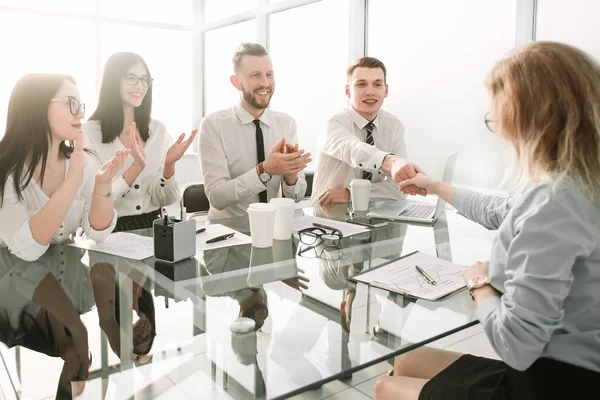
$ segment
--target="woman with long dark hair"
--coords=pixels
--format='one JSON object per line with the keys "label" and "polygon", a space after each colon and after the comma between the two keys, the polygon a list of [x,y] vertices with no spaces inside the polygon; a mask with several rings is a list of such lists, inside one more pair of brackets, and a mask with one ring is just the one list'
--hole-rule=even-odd
{"label": "woman with long dark hair", "polygon": [[160,213],[160,207],[170,205],[180,199],[180,187],[175,177],[175,164],[183,155],[194,139],[196,130],[185,140],[185,134],[181,134],[174,144],[164,125],[151,117],[152,99],[152,77],[143,58],[135,53],[123,52],[113,54],[106,63],[100,89],[98,107],[84,126],[86,145],[96,152],[101,162],[105,162],[117,150],[129,149],[131,157],[126,160],[119,177],[112,185],[115,196],[115,203],[119,218],[115,231],[149,228]]}
{"label": "woman with long dark hair", "polygon": [[115,152],[99,172],[91,155],[84,151],[81,126],[84,110],[73,78],[65,75],[53,74],[28,74],[19,80],[13,90],[9,101],[6,130],[0,144],[0,245],[6,245],[12,253],[25,260],[36,260],[46,251],[50,243],[64,241],[81,226],[87,236],[97,241],[102,241],[111,233],[116,223],[116,218],[111,191],[111,182],[122,166],[129,151],[123,150]]}

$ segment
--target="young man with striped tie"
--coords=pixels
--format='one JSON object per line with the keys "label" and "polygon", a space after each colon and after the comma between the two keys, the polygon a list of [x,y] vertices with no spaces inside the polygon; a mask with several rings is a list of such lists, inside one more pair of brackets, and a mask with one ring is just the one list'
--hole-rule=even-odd
{"label": "young man with striped tie", "polygon": [[[372,181],[371,198],[392,199],[400,199],[404,197],[398,189],[398,183],[415,176],[421,169],[406,160],[406,147],[404,137],[404,127],[398,118],[388,112],[380,109],[388,93],[388,86],[386,82],[386,68],[382,62],[373,57],[363,57],[353,62],[348,68],[347,75],[346,95],[350,100],[351,105],[331,118],[328,123],[325,135],[319,138],[311,204],[325,206],[350,201],[349,183],[354,179],[368,179]],[[426,194],[415,187],[413,194]]]}

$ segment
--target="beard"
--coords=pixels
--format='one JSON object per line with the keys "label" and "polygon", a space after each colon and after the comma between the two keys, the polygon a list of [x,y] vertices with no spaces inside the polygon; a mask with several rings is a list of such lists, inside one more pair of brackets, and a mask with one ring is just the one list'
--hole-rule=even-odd
{"label": "beard", "polygon": [[[271,87],[262,87],[257,89],[253,92],[250,92],[245,89],[243,85],[240,85],[243,99],[249,104],[253,107],[257,109],[265,109],[268,107],[274,91]],[[255,91],[261,91],[266,90],[270,91],[270,94],[266,100],[266,104],[261,104],[257,101]]]}

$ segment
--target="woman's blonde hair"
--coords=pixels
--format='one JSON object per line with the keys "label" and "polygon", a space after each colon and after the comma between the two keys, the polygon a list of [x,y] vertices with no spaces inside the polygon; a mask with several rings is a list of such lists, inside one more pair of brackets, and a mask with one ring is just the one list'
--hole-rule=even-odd
{"label": "woman's blonde hair", "polygon": [[519,49],[496,65],[488,76],[486,83],[492,99],[494,120],[504,136],[512,142],[516,152],[517,160],[521,166],[521,175],[526,174],[529,180],[535,182],[543,178],[571,178],[580,186],[593,202],[600,205],[600,65],[588,55],[575,47],[555,42],[534,42]]}

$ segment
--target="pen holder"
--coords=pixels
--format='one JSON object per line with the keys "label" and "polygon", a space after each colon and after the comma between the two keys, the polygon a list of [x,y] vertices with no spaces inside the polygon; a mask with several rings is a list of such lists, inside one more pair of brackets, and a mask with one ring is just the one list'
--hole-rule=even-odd
{"label": "pen holder", "polygon": [[157,260],[173,263],[196,255],[196,223],[193,219],[188,221],[174,220],[168,217],[158,219],[153,222],[154,244],[154,255]]}

